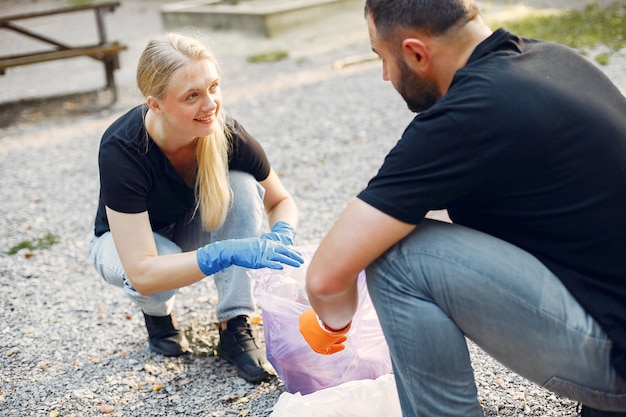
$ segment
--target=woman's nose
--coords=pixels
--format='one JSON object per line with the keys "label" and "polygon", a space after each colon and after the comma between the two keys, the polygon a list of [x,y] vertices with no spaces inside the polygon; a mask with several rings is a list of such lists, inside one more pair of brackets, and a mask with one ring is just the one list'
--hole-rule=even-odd
{"label": "woman's nose", "polygon": [[213,109],[217,107],[216,101],[215,100],[211,94],[207,94],[207,98],[205,99],[203,104],[205,108],[213,110],[211,109]]}

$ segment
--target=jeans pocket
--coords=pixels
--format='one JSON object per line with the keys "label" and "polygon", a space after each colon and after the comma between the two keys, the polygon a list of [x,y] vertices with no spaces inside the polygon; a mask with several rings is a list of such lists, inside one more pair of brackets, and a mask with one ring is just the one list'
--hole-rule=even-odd
{"label": "jeans pocket", "polygon": [[615,411],[626,411],[626,392],[621,392],[617,393],[601,391],[571,382],[559,377],[553,376],[544,385],[545,388],[559,395],[584,404],[590,407],[602,410]]}

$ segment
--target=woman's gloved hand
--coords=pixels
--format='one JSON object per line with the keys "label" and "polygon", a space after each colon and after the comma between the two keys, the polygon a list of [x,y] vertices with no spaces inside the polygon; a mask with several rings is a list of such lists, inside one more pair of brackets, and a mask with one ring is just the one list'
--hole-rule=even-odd
{"label": "woman's gloved hand", "polygon": [[341,330],[333,330],[326,327],[324,329],[312,307],[300,315],[299,322],[299,329],[304,338],[314,351],[318,353],[328,355],[336,353],[344,349],[345,345],[343,344],[347,339],[346,333],[350,330],[351,322]]}
{"label": "woman's gloved hand", "polygon": [[279,242],[286,245],[293,246],[296,234],[296,230],[291,225],[284,221],[278,221],[272,226],[271,232],[262,234],[260,239],[265,239]]}
{"label": "woman's gloved hand", "polygon": [[232,265],[253,269],[267,268],[279,270],[283,269],[283,264],[298,268],[305,261],[299,252],[279,242],[265,239],[253,238],[233,239],[213,242],[197,250],[196,257],[199,268],[207,276],[215,273]]}

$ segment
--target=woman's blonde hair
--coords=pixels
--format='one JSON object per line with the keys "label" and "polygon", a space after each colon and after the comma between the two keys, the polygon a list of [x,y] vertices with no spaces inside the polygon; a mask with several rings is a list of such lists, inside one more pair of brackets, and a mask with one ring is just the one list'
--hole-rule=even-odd
{"label": "woman's blonde hair", "polygon": [[[196,147],[197,170],[195,184],[196,209],[200,210],[203,227],[207,230],[213,230],[222,227],[231,203],[232,193],[228,178],[228,155],[231,141],[225,122],[225,116],[220,111],[217,115],[217,126],[211,135],[199,138]],[[144,97],[152,96],[158,99],[163,98],[173,73],[191,60],[201,60],[206,59],[213,63],[221,73],[220,65],[210,49],[196,38],[174,33],[170,33],[149,42],[139,59],[137,70],[137,84]]]}

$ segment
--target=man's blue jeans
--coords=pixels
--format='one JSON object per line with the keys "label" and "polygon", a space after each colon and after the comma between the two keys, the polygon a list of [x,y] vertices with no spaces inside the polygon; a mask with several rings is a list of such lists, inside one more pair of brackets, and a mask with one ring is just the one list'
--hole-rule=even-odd
{"label": "man's blue jeans", "polygon": [[389,346],[402,409],[404,417],[424,416],[429,417],[476,417],[485,415],[477,400],[477,392],[465,337],[469,338],[495,359],[522,376],[556,393],[595,408],[616,411],[626,411],[626,382],[616,374],[610,363],[611,340],[563,286],[559,279],[532,255],[499,239],[462,226],[427,219],[411,234],[390,249],[367,269],[368,289]]}
{"label": "man's blue jeans", "polygon": [[[159,255],[175,254],[184,251],[191,251],[211,242],[227,239],[254,237],[260,236],[264,218],[263,198],[264,190],[250,174],[232,170],[229,175],[234,196],[232,206],[227,215],[224,225],[218,230],[208,232],[202,229],[199,212],[194,212],[165,229],[153,233]],[[92,238],[90,246],[90,255],[95,268],[108,283],[123,288],[125,293],[139,306],[144,313],[155,316],[163,316],[171,313],[177,290],[166,291],[144,296],[136,291],[125,273],[113,242],[111,233],[107,232],[101,236]],[[250,279],[247,274],[247,269],[235,266],[231,266],[213,275],[218,293],[216,312],[218,321],[225,321],[240,315],[251,315],[255,310]]]}

